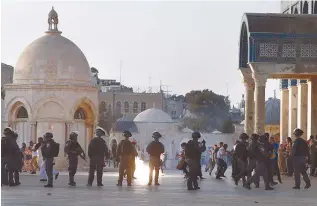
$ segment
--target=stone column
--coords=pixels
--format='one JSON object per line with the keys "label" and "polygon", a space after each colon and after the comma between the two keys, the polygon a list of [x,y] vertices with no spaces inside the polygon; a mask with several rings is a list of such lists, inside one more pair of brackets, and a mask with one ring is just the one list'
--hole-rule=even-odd
{"label": "stone column", "polygon": [[254,88],[254,83],[246,83],[245,81],[245,118],[244,131],[249,135],[251,135],[254,131],[254,106],[255,108],[254,99],[254,92],[255,86]]}
{"label": "stone column", "polygon": [[253,77],[255,82],[255,126],[254,131],[256,134],[263,135],[265,132],[265,91],[266,83],[268,76],[263,74],[255,73],[253,73]]}
{"label": "stone column", "polygon": [[244,132],[250,135],[253,133],[254,133],[254,93],[255,85],[254,80],[252,76],[252,72],[250,68],[240,68],[240,72],[241,72],[245,88],[245,93],[244,97],[245,103],[245,109],[244,128]]}
{"label": "stone column", "polygon": [[308,91],[308,87],[306,83],[308,81],[304,80],[299,80],[298,83],[298,92],[297,111],[297,128],[303,129],[304,133],[302,137],[302,138],[307,139],[307,105],[308,95],[307,97]]}
{"label": "stone column", "polygon": [[307,117],[307,136],[309,139],[310,135],[316,135],[317,133],[317,78],[313,78],[315,79],[310,79],[307,84],[308,86],[308,90]]}
{"label": "stone column", "polygon": [[293,132],[295,128],[296,130],[297,124],[297,100],[298,95],[297,80],[295,79],[291,79],[293,80],[289,80],[289,109],[288,128],[288,136],[291,137],[293,136]]}
{"label": "stone column", "polygon": [[286,79],[282,79],[281,82],[280,89],[281,87],[281,94],[280,113],[280,143],[281,143],[285,142],[288,135],[288,126],[289,108],[289,95],[288,84],[288,80]]}
{"label": "stone column", "polygon": [[30,131],[31,135],[30,133],[31,137],[30,140],[32,140],[35,144],[37,142],[36,133],[36,122],[30,122]]}

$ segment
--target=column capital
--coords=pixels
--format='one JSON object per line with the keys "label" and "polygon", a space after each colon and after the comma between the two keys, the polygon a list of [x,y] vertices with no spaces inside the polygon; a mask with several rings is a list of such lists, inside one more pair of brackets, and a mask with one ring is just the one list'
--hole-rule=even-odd
{"label": "column capital", "polygon": [[249,68],[241,68],[238,70],[240,70],[242,78],[243,78],[243,82],[246,88],[252,90],[250,89],[254,89],[254,85],[255,87],[254,81],[252,77],[252,70]]}
{"label": "column capital", "polygon": [[266,84],[267,78],[268,80],[268,75],[266,74],[256,73],[252,73],[252,76],[257,87],[258,86],[265,86]]}

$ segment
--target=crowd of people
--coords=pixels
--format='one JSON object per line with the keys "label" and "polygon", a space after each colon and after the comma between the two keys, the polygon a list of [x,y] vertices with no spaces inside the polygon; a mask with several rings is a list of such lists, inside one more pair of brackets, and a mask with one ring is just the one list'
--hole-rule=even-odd
{"label": "crowd of people", "polygon": [[[235,184],[238,185],[241,178],[243,187],[250,189],[253,183],[257,189],[260,185],[260,176],[262,176],[264,181],[265,190],[272,190],[274,185],[282,182],[281,175],[295,176],[295,184],[294,189],[300,189],[301,184],[300,175],[302,175],[306,184],[304,188],[308,189],[311,185],[310,180],[306,172],[310,165],[310,176],[316,177],[317,155],[317,137],[311,136],[308,142],[301,138],[303,131],[299,129],[294,129],[295,141],[288,137],[286,145],[280,144],[276,142],[274,137],[270,137],[268,132],[261,136],[253,134],[249,137],[247,134],[243,133],[236,142],[232,150],[228,151],[228,145],[221,142],[210,149],[210,156],[205,171],[211,175],[214,169],[217,168],[215,173],[216,179],[220,179],[224,178],[229,164],[228,159],[232,158],[232,177]],[[57,179],[59,174],[54,168],[54,158],[59,156],[59,144],[54,141],[52,133],[48,132],[42,137],[38,138],[38,142],[35,144],[31,141],[28,147],[23,143],[21,150],[17,143],[18,134],[8,127],[4,129],[4,133],[1,144],[2,149],[1,151],[2,185],[16,186],[21,184],[19,180],[19,172],[27,171],[34,175],[40,167],[40,181],[47,181],[46,187],[53,187],[53,178]],[[182,152],[176,156],[180,159],[177,169],[182,170],[187,180],[187,190],[200,190],[197,179],[204,179],[202,172],[202,155],[206,150],[206,144],[205,140],[199,141],[202,135],[198,132],[192,132],[192,140],[181,144]],[[102,182],[103,170],[108,159],[110,159],[110,152],[104,139],[105,131],[99,127],[95,131],[95,136],[91,141],[88,147],[89,167],[89,172],[87,184],[88,187],[92,186],[94,180],[95,170],[97,174],[97,186],[103,186]],[[122,186],[123,179],[126,177],[128,186],[131,186],[133,180],[136,167],[135,159],[140,153],[135,141],[131,140],[132,134],[128,131],[124,131],[123,134],[124,139],[119,144],[116,150],[116,159],[119,163],[119,174],[117,186]],[[149,178],[148,185],[152,185],[153,181],[153,171],[155,171],[154,180],[154,185],[159,185],[159,172],[164,163],[164,156],[165,152],[164,145],[159,141],[162,136],[159,132],[155,132],[151,135],[154,140],[145,147],[149,157]],[[79,133],[74,131],[70,135],[69,139],[66,143],[64,151],[67,155],[69,165],[68,169],[69,173],[69,186],[76,186],[75,177],[78,165],[78,158],[86,159],[86,155],[77,140]],[[278,182],[273,180],[276,174]]]}

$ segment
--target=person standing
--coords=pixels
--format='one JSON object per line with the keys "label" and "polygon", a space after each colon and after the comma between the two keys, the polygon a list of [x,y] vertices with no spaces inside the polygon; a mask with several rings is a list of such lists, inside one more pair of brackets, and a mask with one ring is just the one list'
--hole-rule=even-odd
{"label": "person standing", "polygon": [[316,176],[315,173],[317,165],[317,142],[314,136],[312,135],[311,134],[309,146],[310,152],[310,159],[311,163],[310,172],[310,176]]}
{"label": "person standing", "polygon": [[30,141],[30,147],[32,154],[32,158],[30,163],[31,169],[31,174],[36,174],[36,172],[38,169],[39,168],[38,163],[38,151],[36,150],[34,150],[34,146],[35,146],[33,141]]}
{"label": "person standing", "polygon": [[[235,144],[233,147],[232,154],[232,178],[234,178],[240,173],[239,169],[238,158],[236,155],[235,151],[236,147],[240,142],[241,141],[237,140],[236,139]],[[241,136],[240,134],[240,136],[239,139]],[[244,132],[243,134],[245,134]]]}
{"label": "person standing", "polygon": [[11,137],[13,134],[13,132],[11,128],[10,127],[6,127],[4,130],[3,135],[1,142],[1,186],[4,185],[9,185],[8,176],[8,169],[9,159],[11,155]]}
{"label": "person standing", "polygon": [[94,174],[96,170],[97,172],[97,186],[103,186],[102,181],[103,172],[103,168],[105,165],[105,158],[109,158],[109,151],[105,141],[102,137],[106,134],[105,130],[100,127],[97,127],[95,131],[95,135],[96,137],[92,139],[88,147],[88,156],[90,159],[90,163],[88,181],[87,185],[88,187],[92,186],[92,185],[94,178]]}
{"label": "person standing", "polygon": [[54,161],[54,157],[57,157],[59,153],[59,144],[54,141],[53,138],[53,134],[49,132],[46,132],[44,136],[44,143],[42,147],[41,146],[41,151],[43,156],[43,160],[45,165],[46,175],[47,175],[48,183],[43,187],[53,187],[53,171]]}
{"label": "person standing", "polygon": [[128,139],[133,135],[128,131],[124,131],[122,135],[123,135],[125,139],[120,142],[117,148],[117,152],[116,153],[119,158],[120,156],[119,172],[119,176],[117,186],[122,186],[122,183],[125,171],[126,171],[127,175],[127,180],[128,186],[132,186],[132,173],[133,161],[135,161],[135,156],[137,156],[137,153],[134,146],[130,140]]}
{"label": "person standing", "polygon": [[148,184],[149,186],[152,185],[153,175],[153,170],[155,170],[155,178],[154,176],[155,185],[160,185],[158,181],[159,175],[160,165],[161,167],[160,160],[160,155],[165,152],[164,145],[158,140],[163,136],[158,132],[154,132],[152,136],[154,139],[154,141],[150,142],[147,147],[146,150],[150,157],[149,160],[149,180]]}
{"label": "person standing", "polygon": [[309,155],[309,151],[307,143],[304,139],[301,138],[304,132],[300,129],[298,128],[296,129],[295,129],[293,133],[296,139],[295,139],[292,150],[292,155],[294,159],[294,165],[295,181],[295,185],[292,189],[300,189],[301,181],[301,179],[300,175],[302,175],[304,180],[306,184],[304,188],[307,189],[311,187],[311,185],[310,180],[306,171],[306,163]]}
{"label": "person standing", "polygon": [[292,152],[293,143],[291,138],[289,137],[287,137],[287,142],[285,155],[287,170],[287,176],[293,176],[294,170]]}
{"label": "person standing", "polygon": [[280,172],[281,175],[285,175],[287,174],[285,157],[284,155],[285,151],[285,145],[283,144],[281,144],[278,151],[278,165]]}
{"label": "person standing", "polygon": [[198,172],[199,174],[200,157],[201,153],[205,151],[206,149],[205,143],[206,143],[203,139],[202,144],[201,146],[198,141],[201,136],[202,135],[198,132],[193,132],[192,135],[192,140],[188,141],[185,151],[185,156],[186,162],[189,168],[189,172],[187,182],[187,189],[190,190],[197,190],[201,188],[198,185],[197,178]]}
{"label": "person standing", "polygon": [[278,156],[279,144],[276,142],[274,136],[270,137],[270,144],[271,144],[273,149],[271,154],[270,157],[269,161],[272,168],[271,173],[272,175],[271,184],[273,183],[274,185],[274,181],[273,178],[274,174],[276,174],[278,178],[279,183],[282,184],[281,176],[280,175],[280,171],[278,165]]}
{"label": "person standing", "polygon": [[78,156],[81,156],[85,161],[85,154],[82,148],[78,142],[77,140],[79,133],[76,131],[72,131],[74,132],[71,132],[69,140],[66,143],[64,150],[68,157],[69,167],[68,166],[69,176],[69,183],[68,185],[72,186],[76,186],[76,182],[74,181],[74,177],[77,171],[78,163]]}
{"label": "person standing", "polygon": [[217,166],[216,179],[223,179],[220,177],[225,177],[225,172],[227,169],[226,157],[228,156],[227,147],[229,146],[226,144],[224,144],[223,147],[220,148],[217,153]]}
{"label": "person standing", "polygon": [[242,133],[239,138],[241,141],[236,146],[234,152],[234,156],[236,157],[237,165],[239,173],[235,176],[234,177],[235,184],[237,185],[241,177],[244,185],[246,181],[247,171],[247,161],[248,155],[247,150],[248,144],[247,139],[248,141],[249,137],[246,133]]}
{"label": "person standing", "polygon": [[245,186],[244,184],[244,188],[251,189],[251,184],[254,183],[257,185],[261,175],[263,177],[265,185],[265,190],[271,190],[275,189],[271,187],[269,183],[268,174],[268,168],[266,167],[268,164],[268,159],[270,154],[268,148],[264,145],[266,141],[266,137],[264,136],[260,136],[258,141],[256,144],[254,141],[248,151],[252,151],[252,153],[255,157],[256,161],[256,165],[254,174],[247,180]]}

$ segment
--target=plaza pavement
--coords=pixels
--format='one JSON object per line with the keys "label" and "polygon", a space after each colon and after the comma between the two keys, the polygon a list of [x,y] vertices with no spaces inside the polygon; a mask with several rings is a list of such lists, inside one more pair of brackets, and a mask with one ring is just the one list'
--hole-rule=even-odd
{"label": "plaza pavement", "polygon": [[206,172],[204,175],[207,179],[198,182],[202,190],[196,191],[187,191],[185,182],[183,177],[179,171],[166,171],[165,175],[160,177],[161,186],[145,186],[147,179],[147,175],[143,175],[140,179],[134,181],[133,186],[128,188],[125,181],[122,188],[115,186],[117,179],[117,173],[111,172],[104,173],[103,181],[104,187],[97,188],[95,181],[92,188],[86,188],[87,176],[87,172],[79,172],[76,176],[77,188],[72,188],[68,186],[68,177],[66,172],[62,172],[59,177],[54,183],[54,188],[43,188],[44,183],[39,182],[39,176],[22,174],[21,179],[22,185],[15,187],[2,187],[1,194],[1,205],[12,206],[56,206],[60,205],[65,206],[97,206],[101,205],[114,206],[120,206],[127,205],[131,206],[138,205],[143,206],[147,205],[158,206],[193,206],[195,205],[200,206],[204,205],[213,206],[262,206],[266,205],[285,206],[317,206],[317,178],[312,179],[312,187],[308,190],[292,190],[294,182],[291,178],[283,177],[284,184],[275,186],[275,191],[264,191],[263,186],[263,182],[261,182],[261,188],[257,189],[247,190],[239,186],[235,186],[230,177],[223,180],[216,180],[214,176],[210,177]]}

